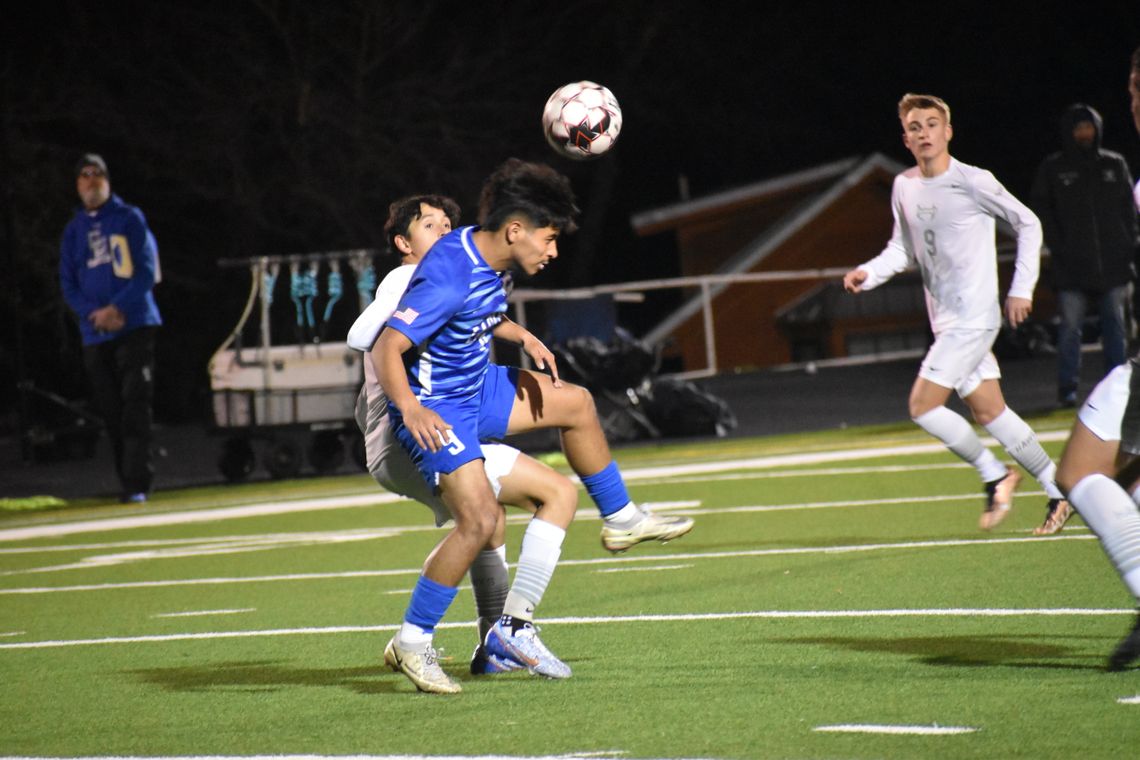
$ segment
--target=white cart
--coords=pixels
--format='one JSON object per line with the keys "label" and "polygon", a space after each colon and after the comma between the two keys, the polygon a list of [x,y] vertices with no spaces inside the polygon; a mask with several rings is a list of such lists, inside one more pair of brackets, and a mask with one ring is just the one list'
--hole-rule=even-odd
{"label": "white cart", "polygon": [[[254,444],[264,447],[260,460],[274,479],[300,475],[305,459],[318,474],[335,471],[345,460],[345,446],[352,448],[355,460],[363,462],[362,445],[354,420],[355,401],[363,380],[361,353],[349,348],[343,340],[323,341],[322,329],[343,294],[342,270],[353,271],[358,298],[359,312],[371,301],[376,288],[371,249],[220,261],[223,268],[248,268],[251,276],[250,295],[236,327],[209,361],[213,427],[225,437],[218,463],[222,474],[232,482],[244,480],[255,470],[258,459]],[[289,294],[297,313],[298,343],[273,345],[271,331],[271,312],[278,275],[289,274]],[[256,306],[260,312],[256,346],[242,346],[243,331]],[[325,275],[324,319],[318,319],[313,306],[320,296],[319,278]]]}

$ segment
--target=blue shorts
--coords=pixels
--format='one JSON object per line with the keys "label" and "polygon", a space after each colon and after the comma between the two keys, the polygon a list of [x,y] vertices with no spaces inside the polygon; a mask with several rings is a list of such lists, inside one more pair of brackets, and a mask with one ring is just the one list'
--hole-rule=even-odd
{"label": "blue shorts", "polygon": [[500,440],[505,435],[514,401],[518,380],[518,369],[491,364],[485,374],[482,386],[476,394],[463,398],[433,398],[421,399],[422,404],[435,412],[452,427],[448,443],[435,452],[421,448],[404,426],[402,418],[394,407],[389,406],[394,435],[408,453],[428,485],[434,489],[439,485],[439,475],[450,473],[472,460],[484,458],[480,443]]}

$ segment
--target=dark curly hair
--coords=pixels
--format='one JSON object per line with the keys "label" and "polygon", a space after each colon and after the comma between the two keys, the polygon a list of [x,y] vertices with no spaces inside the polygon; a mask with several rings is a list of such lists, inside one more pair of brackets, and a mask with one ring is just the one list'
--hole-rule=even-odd
{"label": "dark curly hair", "polygon": [[496,231],[514,216],[523,216],[537,227],[551,227],[565,233],[571,233],[577,228],[576,217],[579,212],[569,180],[563,175],[546,165],[511,158],[504,162],[488,177],[481,191],[478,219],[484,229]]}

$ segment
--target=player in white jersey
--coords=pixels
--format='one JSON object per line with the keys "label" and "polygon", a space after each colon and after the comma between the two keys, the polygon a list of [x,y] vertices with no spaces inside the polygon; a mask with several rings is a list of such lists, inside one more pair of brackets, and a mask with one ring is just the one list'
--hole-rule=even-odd
{"label": "player in white jersey", "polygon": [[[1057,468],[1057,481],[1088,526],[1098,537],[1107,555],[1135,600],[1140,605],[1140,504],[1140,378],[1135,356],[1128,362],[1115,368],[1093,390],[1079,412]],[[1107,668],[1111,671],[1123,670],[1140,656],[1140,615],[1139,611],[1132,629],[1110,655]],[[1136,129],[1140,134],[1140,47],[1132,54],[1129,84],[1132,112]]]}
{"label": "player in white jersey", "polygon": [[[392,202],[385,230],[390,250],[400,255],[401,265],[388,273],[378,287],[375,300],[360,315],[349,330],[347,342],[353,348],[368,353],[385,322],[395,310],[418,263],[436,240],[448,233],[459,218],[459,206],[449,197],[419,194]],[[472,674],[497,673],[524,668],[543,675],[546,663],[521,662],[486,653],[482,640],[504,613],[525,604],[535,608],[544,593],[545,557],[536,573],[532,548],[524,545],[516,573],[518,588],[510,589],[505,547],[505,519],[500,519],[487,546],[476,557],[469,571],[476,604],[479,641],[471,661]],[[367,469],[382,487],[420,502],[430,508],[439,527],[452,518],[440,498],[430,490],[412,460],[396,440],[388,420],[387,402],[370,359],[364,362],[365,381],[356,404],[356,421],[365,438]],[[542,508],[543,519],[565,529],[573,519],[577,504],[577,488],[568,478],[510,446],[492,443],[482,445],[485,472],[499,501],[535,512]]]}
{"label": "player in white jersey", "polygon": [[[479,227],[461,227],[438,241],[420,263],[398,307],[381,332],[370,354],[387,397],[395,435],[454,517],[456,525],[427,558],[399,632],[389,643],[384,658],[424,690],[451,693],[461,690],[435,663],[432,637],[470,563],[492,535],[499,507],[482,466],[481,442],[544,427],[559,429],[568,461],[603,515],[603,546],[618,551],[645,540],[669,540],[691,531],[692,519],[661,517],[641,510],[631,501],[610,452],[589,391],[560,381],[553,354],[532,334],[506,319],[506,269],[515,266],[532,276],[556,258],[559,233],[572,231],[577,210],[568,179],[548,167],[512,159],[500,166],[484,184],[480,200]],[[488,653],[524,659],[536,644],[547,657],[528,618],[505,614],[483,641]],[[490,364],[491,336],[519,343],[543,373]],[[541,535],[535,534],[549,556],[557,557],[565,533],[538,516],[528,528],[545,527]]]}
{"label": "player in white jersey", "polygon": [[990,172],[957,161],[948,153],[952,132],[949,107],[937,96],[906,94],[898,105],[904,140],[917,164],[895,178],[891,194],[895,230],[881,254],[846,274],[843,285],[852,294],[874,288],[913,264],[921,273],[934,341],[923,361],[909,398],[909,414],[918,425],[945,444],[952,452],[975,467],[984,483],[987,501],[978,526],[989,531],[1007,516],[1021,474],[1005,466],[983,444],[968,421],[945,406],[952,390],[957,392],[978,422],[1001,443],[1007,452],[1038,479],[1048,495],[1048,513],[1067,516],[1070,508],[1054,482],[1055,467],[1038,442],[1034,431],[1006,404],[999,384],[1000,370],[991,349],[1001,325],[994,222],[999,217],[1010,224],[1018,236],[1015,271],[1005,305],[1005,316],[1014,328],[1028,317],[1038,273],[1042,231],[1036,216],[1001,185]]}

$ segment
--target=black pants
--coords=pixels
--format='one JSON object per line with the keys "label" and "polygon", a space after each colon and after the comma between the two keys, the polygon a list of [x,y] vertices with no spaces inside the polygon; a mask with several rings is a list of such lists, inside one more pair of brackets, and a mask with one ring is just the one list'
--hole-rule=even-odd
{"label": "black pants", "polygon": [[84,360],[91,384],[96,409],[104,421],[112,446],[116,469],[124,495],[150,492],[154,474],[151,451],[153,410],[156,327],[144,327],[129,332],[111,341],[84,347]]}

